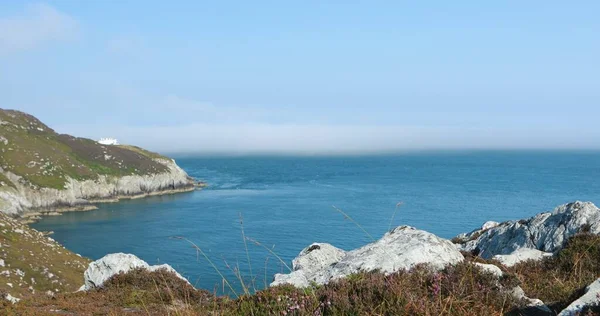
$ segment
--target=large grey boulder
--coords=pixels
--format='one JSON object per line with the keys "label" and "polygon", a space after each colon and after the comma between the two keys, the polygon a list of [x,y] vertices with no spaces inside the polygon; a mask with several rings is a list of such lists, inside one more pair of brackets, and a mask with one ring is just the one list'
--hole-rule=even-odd
{"label": "large grey boulder", "polygon": [[577,315],[581,313],[585,308],[596,307],[600,308],[600,277],[586,288],[586,293],[582,296],[570,304],[569,306],[559,313],[559,316],[566,316]]}
{"label": "large grey boulder", "polygon": [[[539,214],[526,220],[504,222],[486,229],[482,228],[467,234],[461,234],[455,238],[460,250],[476,252],[483,258],[489,259],[498,255],[509,255],[516,251],[524,248],[537,250],[547,253],[554,253],[562,248],[570,237],[578,233],[585,232],[600,234],[600,210],[592,202],[581,202],[577,201],[557,207],[554,211]],[[545,256],[537,252],[537,259]],[[530,256],[524,256],[524,259],[531,259]]]}
{"label": "large grey boulder", "polygon": [[434,269],[441,269],[446,266],[457,263],[465,259],[451,242],[424,231],[407,226],[400,226],[387,233],[379,240],[349,252],[345,252],[328,244],[314,244],[304,249],[293,262],[293,271],[289,274],[277,274],[271,286],[283,284],[291,284],[297,287],[307,287],[312,283],[325,284],[332,280],[336,280],[361,271],[379,271],[387,274],[401,270],[407,270],[418,264],[427,264]]}
{"label": "large grey boulder", "polygon": [[149,271],[154,271],[163,269],[174,274],[181,279],[187,281],[187,280],[178,273],[168,264],[156,265],[151,266],[146,262],[131,254],[117,253],[109,254],[100,259],[90,263],[87,269],[84,273],[84,285],[78,290],[85,291],[100,287],[109,279],[114,275],[122,272],[126,273],[131,270],[138,268],[143,268]]}
{"label": "large grey boulder", "polygon": [[274,281],[271,286],[283,284],[292,284],[298,287],[307,287],[311,285],[311,282],[317,282],[317,280],[323,280],[328,277],[326,275],[327,268],[335,264],[341,260],[346,256],[346,252],[327,243],[314,243],[301,251],[297,258],[292,261],[292,266],[294,271],[288,274],[277,274]]}

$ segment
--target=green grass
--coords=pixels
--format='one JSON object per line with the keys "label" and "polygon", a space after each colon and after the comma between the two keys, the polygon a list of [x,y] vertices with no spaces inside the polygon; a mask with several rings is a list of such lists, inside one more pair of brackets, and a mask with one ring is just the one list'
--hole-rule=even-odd
{"label": "green grass", "polygon": [[118,145],[118,147],[119,147],[136,152],[149,158],[156,159],[171,159],[167,157],[157,153],[151,152],[136,146],[130,145]]}
{"label": "green grass", "polygon": [[[83,283],[83,273],[90,259],[83,258],[65,249],[60,245],[44,236],[40,233],[20,223],[4,214],[0,213],[0,259],[4,259],[5,267],[1,267],[0,271],[9,271],[8,275],[0,275],[0,292],[5,292],[17,297],[26,297],[34,294],[29,288],[30,287],[38,293],[49,291],[69,292],[77,290]],[[17,270],[22,271],[24,276],[17,275]],[[7,284],[12,283],[12,287]]]}
{"label": "green grass", "polygon": [[[138,147],[125,145],[115,146],[103,146],[92,140],[72,137],[68,135],[60,135],[32,116],[21,112],[0,109],[0,134],[8,143],[0,142],[0,166],[5,170],[22,177],[24,183],[37,187],[63,189],[69,178],[80,180],[94,180],[101,176],[149,175],[168,171],[167,167],[153,160],[158,158],[167,159],[166,157],[145,150]],[[2,175],[1,182],[6,177]]]}
{"label": "green grass", "polygon": [[0,186],[0,190],[4,187],[15,188],[17,188],[16,187],[12,181],[7,178],[4,174],[0,173],[0,182],[4,182],[4,186]]}

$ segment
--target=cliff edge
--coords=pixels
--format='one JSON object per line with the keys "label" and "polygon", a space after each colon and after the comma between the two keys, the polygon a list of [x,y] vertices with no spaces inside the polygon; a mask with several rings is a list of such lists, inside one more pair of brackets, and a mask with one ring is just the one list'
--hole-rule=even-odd
{"label": "cliff edge", "polygon": [[72,209],[83,209],[91,207],[93,202],[115,201],[122,198],[131,198],[194,190],[195,183],[172,159],[134,146],[122,145],[102,145],[92,140],[58,133],[31,115],[17,111],[0,109],[0,212],[13,215],[25,215],[38,212],[48,212]]}

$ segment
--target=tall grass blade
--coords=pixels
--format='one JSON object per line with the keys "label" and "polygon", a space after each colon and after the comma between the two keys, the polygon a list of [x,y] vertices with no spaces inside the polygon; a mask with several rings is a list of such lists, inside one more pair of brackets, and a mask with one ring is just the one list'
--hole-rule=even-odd
{"label": "tall grass blade", "polygon": [[174,236],[176,237],[172,237],[173,239],[182,240],[187,242],[192,245],[192,246],[196,251],[198,257],[198,253],[201,254],[219,275],[222,279],[223,281],[237,298],[239,298],[239,296],[237,293],[225,277],[216,266],[204,252],[200,247],[190,240],[184,237],[178,236]]}
{"label": "tall grass blade", "polygon": [[370,234],[357,222],[350,216],[340,209],[333,205],[332,206],[333,208],[344,216],[344,219],[348,219],[364,232],[372,241],[376,241],[376,239]]}
{"label": "tall grass blade", "polygon": [[394,212],[391,218],[388,230],[388,232],[391,231],[391,228],[393,224],[394,219],[398,210],[398,209],[405,203],[401,201],[396,204]]}
{"label": "tall grass blade", "polygon": [[241,211],[239,214],[241,230],[242,238],[243,240],[246,253],[247,260],[249,271],[251,282],[254,289],[255,291],[256,289],[254,283],[254,278],[249,253],[246,236],[245,235],[242,212],[241,214]]}
{"label": "tall grass blade", "polygon": [[256,240],[249,237],[246,237],[247,239],[256,245],[264,248],[265,249],[274,256],[291,272],[293,271],[285,262],[283,259],[268,247],[267,247]]}

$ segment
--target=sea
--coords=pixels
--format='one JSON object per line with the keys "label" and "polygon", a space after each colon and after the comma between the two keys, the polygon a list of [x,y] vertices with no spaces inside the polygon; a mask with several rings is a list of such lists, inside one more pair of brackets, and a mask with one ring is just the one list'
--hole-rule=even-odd
{"label": "sea", "polygon": [[[31,226],[39,230],[55,232],[52,237],[73,251],[91,259],[98,259],[109,253],[132,253],[151,264],[169,264],[196,286],[220,294],[236,295],[243,289],[260,290],[272,282],[274,273],[287,273],[292,261],[302,249],[314,242],[325,242],[346,250],[354,249],[379,238],[391,228],[401,225],[409,225],[447,238],[479,228],[486,220],[502,221],[526,218],[575,200],[600,202],[600,152],[584,151],[452,151],[448,152],[418,152],[388,155],[350,156],[251,156],[241,157],[175,156],[177,163],[192,176],[209,184],[207,188],[193,192],[97,205],[99,209],[94,211],[65,213],[61,216],[46,217]],[[233,290],[227,287],[225,280],[232,285]]]}

